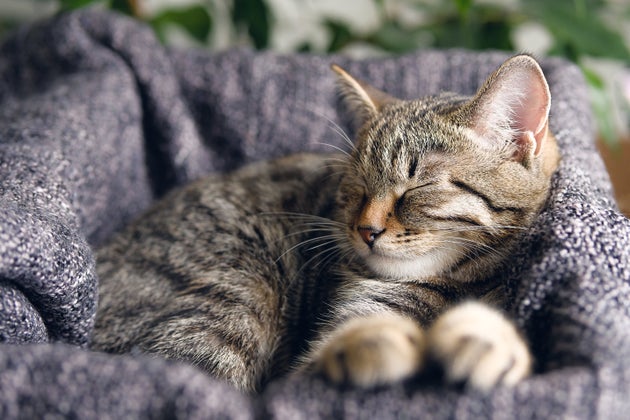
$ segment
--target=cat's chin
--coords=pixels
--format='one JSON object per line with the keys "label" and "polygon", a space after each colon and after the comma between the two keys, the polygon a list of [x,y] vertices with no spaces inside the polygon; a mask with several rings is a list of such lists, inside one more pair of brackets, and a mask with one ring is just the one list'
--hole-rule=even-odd
{"label": "cat's chin", "polygon": [[380,276],[399,279],[409,278],[418,279],[435,276],[443,272],[449,267],[452,262],[449,254],[440,250],[436,250],[423,255],[411,258],[403,258],[385,255],[373,252],[368,255],[363,256],[364,260],[369,268],[375,273]]}

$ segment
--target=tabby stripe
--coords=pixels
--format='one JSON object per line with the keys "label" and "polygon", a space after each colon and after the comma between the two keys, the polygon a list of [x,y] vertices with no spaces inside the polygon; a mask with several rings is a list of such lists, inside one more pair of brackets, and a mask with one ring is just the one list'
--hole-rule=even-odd
{"label": "tabby stripe", "polygon": [[155,262],[156,266],[154,270],[165,275],[167,279],[176,290],[182,290],[188,287],[191,280],[189,273],[182,273],[175,269],[172,265],[165,263],[161,263]]}
{"label": "tabby stripe", "polygon": [[170,282],[175,290],[179,293],[179,299],[184,299],[188,295],[199,297],[206,300],[208,296],[216,297],[218,301],[221,305],[244,307],[257,318],[262,325],[266,321],[261,313],[257,309],[255,300],[241,299],[229,290],[220,290],[218,284],[211,284],[199,285],[191,284],[194,278],[187,273],[185,274],[181,273],[172,266],[165,264],[161,264],[158,268],[159,272],[163,273]]}
{"label": "tabby stripe", "polygon": [[155,336],[154,332],[159,325],[166,323],[172,320],[180,320],[193,318],[198,314],[198,310],[195,308],[186,308],[180,309],[163,314],[151,319],[150,322],[143,325],[143,332],[133,340],[138,343],[144,342],[149,344],[149,346],[160,345],[161,343],[160,338]]}
{"label": "tabby stripe", "polygon": [[152,225],[136,228],[131,233],[133,241],[141,241],[149,237],[157,239],[169,243],[177,242],[177,238],[170,232],[161,227],[157,227]]}
{"label": "tabby stripe", "polygon": [[[449,216],[443,217],[431,215],[425,213],[425,215],[433,220],[451,222],[457,222],[470,225],[477,226],[485,226],[485,225],[471,218],[463,216]],[[479,233],[484,233],[483,231]]]}
{"label": "tabby stripe", "polygon": [[177,320],[192,318],[193,320],[197,316],[199,312],[197,308],[180,308],[161,315],[152,320],[152,321],[145,329],[150,332],[158,325],[162,323],[167,322],[174,319]]}
{"label": "tabby stripe", "polygon": [[393,310],[398,313],[409,315],[416,317],[421,307],[427,307],[426,303],[415,297],[415,299],[410,299],[415,301],[414,303],[408,302],[404,304],[400,302],[400,298],[396,300],[391,300],[384,296],[377,295],[375,296],[368,296],[369,299],[377,303],[382,304]]}
{"label": "tabby stripe", "polygon": [[[255,341],[249,337],[245,337],[238,331],[228,331],[222,326],[228,324],[231,319],[231,315],[227,315],[223,310],[217,310],[212,313],[213,317],[221,327],[215,328],[211,328],[205,322],[203,328],[204,332],[221,343],[215,348],[228,348],[236,355],[240,356],[245,360],[254,358],[258,350],[257,348],[250,345]],[[180,330],[192,329],[190,331],[197,331],[200,325],[199,309],[195,308],[185,308],[176,310],[159,316],[154,319],[145,327],[146,333],[144,336],[147,343],[160,345],[160,341],[154,341],[152,332],[156,330],[160,324],[166,324],[175,320]],[[260,321],[259,325],[263,328],[270,328]],[[204,363],[208,361],[205,358]]]}
{"label": "tabby stripe", "polygon": [[454,302],[462,298],[461,293],[458,289],[444,285],[437,284],[431,283],[421,283],[416,285],[416,287],[433,292],[441,296],[448,302]]}
{"label": "tabby stripe", "polygon": [[[393,149],[391,154],[392,156],[391,162],[397,161],[399,160],[401,155],[401,151],[403,148],[403,143],[404,139],[403,138],[399,136],[396,140],[395,144],[393,145]],[[397,166],[399,165],[394,165]]]}
{"label": "tabby stripe", "polygon": [[233,294],[226,290],[220,290],[218,285],[212,284],[197,286],[194,285],[182,290],[182,296],[195,295],[206,299],[209,296],[216,297],[221,304],[225,304],[229,306],[248,306],[246,300],[231,296]]}
{"label": "tabby stripe", "polygon": [[411,179],[415,176],[417,168],[418,162],[418,158],[417,156],[413,156],[409,167],[408,177]]}
{"label": "tabby stripe", "polygon": [[283,263],[282,258],[275,260],[275,263],[278,273],[279,274],[281,279],[283,279],[287,278],[286,271],[285,267]]}
{"label": "tabby stripe", "polygon": [[243,231],[245,230],[238,228],[234,234],[241,242],[249,246],[255,246],[258,244],[266,245],[265,239],[257,235],[253,237],[250,233]]}
{"label": "tabby stripe", "polygon": [[471,194],[475,195],[483,200],[487,207],[492,211],[496,213],[501,213],[507,211],[518,213],[522,213],[524,209],[517,207],[513,207],[509,206],[505,207],[496,206],[489,197],[463,182],[458,180],[450,180],[451,183],[462,190]]}
{"label": "tabby stripe", "polygon": [[266,241],[264,234],[262,232],[259,227],[254,225],[253,228],[254,231],[256,235],[261,242],[265,243]]}
{"label": "tabby stripe", "polygon": [[[194,329],[198,327],[198,311],[195,307],[194,308],[181,309],[167,313],[155,318],[145,327],[146,333],[140,339],[140,341],[146,341],[149,347],[160,344],[160,339],[155,340],[152,332],[156,330],[160,324],[165,324],[173,320],[177,320],[181,328],[191,327]],[[242,356],[244,352],[252,355],[256,350],[252,348],[248,349],[247,345],[249,340],[239,334],[232,334],[222,328],[205,329],[209,335],[221,343],[216,347],[228,347],[234,354]],[[221,322],[221,314],[217,312],[217,320]],[[206,362],[208,361],[205,357],[202,361]],[[182,323],[182,321],[193,321],[189,323],[188,322]]]}
{"label": "tabby stripe", "polygon": [[[251,346],[251,344],[257,342],[258,337],[252,341],[252,337],[244,337],[242,333],[249,330],[239,331],[229,331],[223,326],[228,324],[228,322],[232,320],[232,316],[228,315],[222,316],[222,312],[215,315],[218,322],[219,320],[220,327],[212,330],[214,336],[220,339],[230,347],[236,355],[240,355],[247,354],[247,359],[252,359],[257,351],[258,349]],[[264,323],[262,328],[265,328]]]}
{"label": "tabby stripe", "polygon": [[457,271],[461,269],[465,266],[471,263],[479,264],[479,259],[484,257],[494,251],[492,249],[480,248],[476,248],[473,256],[467,253],[461,256],[458,261],[453,264],[452,270],[453,272]]}
{"label": "tabby stripe", "polygon": [[442,306],[436,307],[427,303],[428,301],[433,300],[421,297],[422,294],[427,292],[436,294],[445,301],[449,302],[454,301],[460,297],[456,291],[450,289],[442,288],[436,285],[425,283],[412,285],[416,289],[420,291],[412,290],[405,291],[401,290],[399,295],[395,297],[389,297],[381,295],[373,295],[368,297],[373,301],[377,303],[382,304],[399,313],[404,314],[425,324],[435,319],[440,313]]}

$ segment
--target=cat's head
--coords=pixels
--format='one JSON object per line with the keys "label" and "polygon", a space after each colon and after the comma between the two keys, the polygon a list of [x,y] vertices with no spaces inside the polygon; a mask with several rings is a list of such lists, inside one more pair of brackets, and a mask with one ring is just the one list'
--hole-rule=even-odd
{"label": "cat's head", "polygon": [[354,78],[337,66],[332,66],[338,75],[343,97],[360,124],[355,146],[341,181],[337,198],[341,221],[347,226],[347,242],[372,271],[381,276],[400,278],[411,277],[415,278],[445,274],[465,281],[482,275],[503,259],[515,237],[530,224],[546,200],[551,176],[558,163],[557,147],[548,127],[550,92],[542,70],[534,59],[527,55],[518,55],[508,60],[488,78],[476,95],[470,98],[446,94],[409,101],[397,99]]}

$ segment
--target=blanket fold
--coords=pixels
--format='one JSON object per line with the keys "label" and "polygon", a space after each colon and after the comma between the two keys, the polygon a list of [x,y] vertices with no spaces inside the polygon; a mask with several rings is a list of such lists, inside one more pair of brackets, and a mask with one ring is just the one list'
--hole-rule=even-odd
{"label": "blanket fold", "polygon": [[274,382],[259,396],[243,395],[190,366],[133,354],[118,357],[87,350],[98,296],[92,250],[172,188],[211,172],[227,171],[254,161],[300,151],[331,152],[345,143],[331,126],[335,123],[348,128],[337,111],[334,78],[328,66],[333,62],[397,97],[412,98],[445,90],[471,94],[508,55],[499,52],[421,51],[405,56],[356,60],[341,56],[289,55],[241,50],[218,52],[164,49],[147,27],[126,18],[94,9],[63,14],[18,30],[0,46],[0,388],[0,418],[216,418],[496,418],[628,418],[630,384],[630,222],[616,210],[609,178],[596,150],[587,90],[578,67],[557,58],[540,60],[552,93],[550,128],[556,135],[563,157],[547,206],[500,274],[510,295],[510,312],[530,343],[536,359],[536,374],[514,388],[499,388],[486,395],[441,384],[433,378],[420,376],[401,384],[368,391],[336,388],[315,377],[294,376]]}

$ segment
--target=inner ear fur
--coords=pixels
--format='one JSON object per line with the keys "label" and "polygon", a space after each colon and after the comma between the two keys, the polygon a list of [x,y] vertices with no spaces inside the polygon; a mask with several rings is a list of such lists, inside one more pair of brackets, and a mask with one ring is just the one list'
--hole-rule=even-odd
{"label": "inner ear fur", "polygon": [[548,122],[551,99],[549,88],[541,68],[534,58],[525,54],[512,57],[504,62],[485,82],[465,109],[467,126],[473,130],[480,139],[492,147],[504,147],[506,140],[515,146],[514,158],[523,161],[540,154],[543,149],[543,144],[548,134]]}

